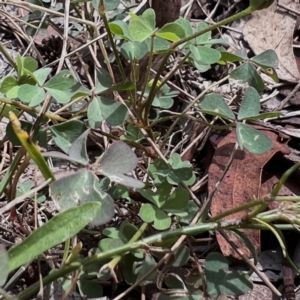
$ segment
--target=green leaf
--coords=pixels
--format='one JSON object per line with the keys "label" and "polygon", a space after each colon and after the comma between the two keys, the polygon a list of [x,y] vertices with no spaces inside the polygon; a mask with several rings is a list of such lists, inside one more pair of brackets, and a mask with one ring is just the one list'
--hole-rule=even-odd
{"label": "green leaf", "polygon": [[129,253],[124,256],[123,257],[120,263],[121,269],[122,274],[127,284],[133,285],[136,282],[137,274],[134,273],[134,265],[136,264],[137,260],[137,258],[131,253]]}
{"label": "green leaf", "polygon": [[272,141],[268,136],[253,128],[245,124],[241,123],[237,123],[236,131],[237,133],[237,138],[239,145],[241,149],[245,148],[250,152],[254,154],[262,154],[268,151],[272,148]]}
{"label": "green leaf", "polygon": [[99,171],[104,173],[115,174],[122,174],[130,172],[136,167],[137,163],[137,157],[128,145],[121,141],[117,141],[112,144],[106,151],[102,157],[100,163],[100,167]]}
{"label": "green leaf", "polygon": [[7,97],[11,99],[14,99],[18,97],[18,94],[19,86],[15,86],[9,90],[6,94]]}
{"label": "green leaf", "polygon": [[123,185],[135,188],[143,188],[145,184],[135,179],[122,174],[130,172],[136,167],[137,162],[137,158],[128,145],[121,141],[117,141],[112,144],[102,157],[100,161],[100,168],[97,169],[97,171],[106,176],[112,181],[119,183]]}
{"label": "green leaf", "polygon": [[180,222],[186,224],[190,224],[191,220],[192,220],[199,210],[199,208],[195,203],[193,200],[190,200],[187,205],[185,209],[181,211],[177,211],[173,213],[180,218]]}
{"label": "green leaf", "polygon": [[182,188],[177,188],[171,195],[163,205],[162,208],[163,209],[167,211],[172,213],[173,210],[180,210],[185,209],[189,201],[189,194],[187,190]]}
{"label": "green leaf", "polygon": [[67,176],[55,181],[50,185],[49,192],[52,199],[57,203],[61,210],[67,210],[67,209],[81,205],[87,202],[97,202],[101,203],[101,211],[91,220],[93,225],[99,225],[104,224],[111,220],[113,216],[114,212],[114,204],[112,198],[106,193],[99,189],[99,181],[91,171],[84,169],[74,174]]}
{"label": "green leaf", "polygon": [[224,48],[222,49],[223,48],[218,48],[218,49],[220,52],[221,56],[220,60],[227,62],[241,62],[245,60],[245,58],[233,53],[227,52]]}
{"label": "green leaf", "polygon": [[86,297],[89,299],[94,298],[98,298],[103,296],[103,289],[101,285],[97,282],[91,281],[93,280],[89,280],[79,279],[81,280],[77,281],[78,286],[80,293],[80,294],[82,297]]}
{"label": "green leaf", "polygon": [[[139,268],[138,269],[138,275],[136,281],[138,281],[142,278],[151,270],[156,266],[156,262],[152,256],[152,255],[147,253],[146,252],[144,261],[141,267]],[[158,271],[156,270],[153,272],[152,272],[150,276],[147,276],[147,278],[146,282],[145,282],[140,285],[146,285],[147,283],[147,281],[155,281],[156,275],[157,277]]]}
{"label": "green leaf", "polygon": [[134,188],[139,189],[144,187],[145,186],[143,182],[140,181],[126,175],[120,174],[114,174],[104,173],[102,174],[106,176],[112,181],[118,183],[125,186]]}
{"label": "green leaf", "polygon": [[205,46],[197,46],[197,49],[201,59],[196,62],[203,64],[213,64],[217,62],[220,59],[221,55],[219,51],[215,49],[209,48]]}
{"label": "green leaf", "polygon": [[200,102],[200,107],[204,113],[206,113],[228,119],[234,120],[235,116],[229,107],[226,102],[221,95],[216,93],[213,93],[205,95],[204,99]]}
{"label": "green leaf", "polygon": [[113,34],[117,35],[126,40],[130,40],[131,38],[129,32],[128,25],[124,22],[120,20],[116,20],[114,21],[109,23],[109,27]]}
{"label": "green leaf", "polygon": [[34,107],[38,105],[44,101],[46,96],[44,89],[40,88],[40,87],[27,84],[23,84],[25,85],[21,85],[18,90],[18,97],[22,102],[29,103],[30,108],[31,107]]}
{"label": "green leaf", "polygon": [[148,47],[146,42],[137,42],[135,41],[133,42],[130,41],[125,43],[121,46],[121,52],[122,54],[125,58],[126,59],[131,61],[135,59],[139,60],[143,58],[148,52]]}
{"label": "green leaf", "polygon": [[256,116],[259,114],[261,106],[260,105],[260,98],[258,93],[255,88],[254,88],[250,86],[246,91],[243,100],[242,100],[240,109],[238,115],[237,119],[240,120],[251,117]]}
{"label": "green leaf", "polygon": [[131,13],[130,12],[130,16],[134,19],[129,23],[129,27],[128,27],[130,35],[131,36],[133,41],[137,41],[141,42],[145,40],[151,36],[155,31],[155,13],[153,9],[147,9],[143,14],[141,17],[137,17],[137,16]]}
{"label": "green leaf", "polygon": [[98,245],[98,249],[99,248],[101,252],[105,252],[105,251],[109,250],[109,247],[112,240],[111,238],[103,238],[99,241]]}
{"label": "green leaf", "polygon": [[216,63],[221,57],[221,55],[219,51],[205,46],[199,46],[195,47],[194,45],[191,45],[190,48],[192,55],[192,56],[197,63],[200,64],[208,65]]}
{"label": "green leaf", "polygon": [[78,207],[67,210],[55,216],[41,227],[33,232],[19,244],[13,247],[8,251],[9,263],[9,271],[12,271],[35,258],[36,256],[41,254],[54,246],[63,242],[76,234],[96,217],[101,212],[101,204],[98,202],[89,202],[91,203],[86,203]]}
{"label": "green leaf", "polygon": [[193,30],[190,22],[184,18],[183,17],[179,17],[174,23],[178,24],[183,28],[185,32],[185,36],[189,36],[193,34]]}
{"label": "green leaf", "polygon": [[[152,104],[153,106],[167,109],[171,107],[172,106],[174,102],[173,98],[179,95],[177,91],[170,91],[170,87],[168,85],[164,85],[162,88],[162,91],[157,94],[156,95]],[[146,97],[148,96],[150,91],[150,87],[148,85],[147,87],[144,96]]]}
{"label": "green leaf", "polygon": [[171,190],[172,186],[167,182],[165,182],[163,183],[157,187],[157,192],[154,192],[150,189],[143,189],[139,191],[141,195],[151,202],[159,208],[162,208],[166,202],[169,197]]}
{"label": "green leaf", "polygon": [[169,228],[171,224],[171,218],[163,211],[156,207],[151,204],[146,203],[148,204],[143,204],[143,205],[140,210],[139,215],[143,221],[147,223],[152,223],[153,221],[153,227],[158,230],[164,230]]}
{"label": "green leaf", "polygon": [[194,45],[190,45],[190,49],[192,58],[196,61],[199,61],[200,59],[200,55],[196,46]]}
{"label": "green leaf", "polygon": [[129,222],[128,220],[124,220],[120,226],[120,231],[123,235],[128,242],[136,233],[137,233],[139,229],[134,225]]}
{"label": "green leaf", "polygon": [[137,41],[140,42],[144,41],[148,38],[153,34],[154,34],[155,30],[149,30],[144,24],[139,21],[135,20],[132,20],[129,25],[129,32],[133,40],[133,41]]}
{"label": "green leaf", "polygon": [[81,85],[76,82],[68,70],[63,70],[56,75],[47,82],[44,86],[44,87],[58,103],[62,103],[63,104],[68,103],[71,99],[71,98],[76,92],[76,91]]}
{"label": "green leaf", "polygon": [[7,94],[10,90],[16,86],[18,86],[18,82],[16,78],[12,76],[6,76],[1,83],[0,93]]}
{"label": "green leaf", "polygon": [[75,160],[79,162],[81,162],[82,165],[87,165],[89,162],[89,160],[86,147],[87,139],[88,135],[90,130],[88,129],[84,132],[74,141],[69,150],[69,156]]}
{"label": "green leaf", "polygon": [[194,65],[199,71],[200,72],[202,73],[208,71],[211,67],[210,65],[202,64],[199,63],[194,60]]}
{"label": "green leaf", "polygon": [[60,124],[54,125],[50,128],[52,135],[52,137],[55,143],[60,149],[66,153],[69,153],[69,150],[72,145],[73,142],[86,130],[86,126],[81,122],[77,120],[70,120]]}
{"label": "green leaf", "polygon": [[97,79],[95,88],[94,93],[97,94],[101,93],[107,90],[112,87],[112,79],[109,73],[103,68],[100,69],[96,68]]}
{"label": "green leaf", "polygon": [[135,126],[134,125],[129,123],[126,129],[126,134],[122,135],[120,138],[122,140],[126,140],[133,141],[138,143],[145,138],[145,137],[139,128]]}
{"label": "green leaf", "polygon": [[[70,89],[69,91],[71,96],[71,100],[74,100],[78,98],[89,96],[92,94],[90,90],[78,82],[76,82]],[[76,107],[76,104],[75,105]],[[72,106],[71,107],[72,109]]]}
{"label": "green leaf", "polygon": [[251,57],[251,61],[262,68],[264,72],[276,82],[279,82],[279,80],[276,72],[275,69],[278,68],[278,58],[276,52],[273,50],[267,50],[262,53],[252,58]]}
{"label": "green leaf", "polygon": [[39,69],[33,72],[34,75],[39,85],[42,86],[45,82],[47,78],[52,70],[52,68],[43,68]]}
{"label": "green leaf", "polygon": [[103,229],[102,234],[112,239],[124,239],[123,233],[122,235],[119,230],[113,227],[110,227],[108,228]]}
{"label": "green leaf", "polygon": [[273,50],[266,50],[260,54],[250,59],[252,61],[263,68],[266,67],[270,67],[275,69],[278,68],[278,57],[275,51]]}
{"label": "green leaf", "polygon": [[181,25],[176,23],[169,23],[165,25],[154,34],[159,37],[170,41],[173,42],[177,41],[185,37],[185,32]]}
{"label": "green leaf", "polygon": [[179,94],[175,91],[174,91],[169,94],[164,95],[163,93],[158,94],[156,95],[152,104],[155,107],[159,107],[163,109],[167,109],[173,106],[174,101],[172,98],[177,96]]}
{"label": "green leaf", "polygon": [[186,161],[182,162],[179,154],[173,153],[170,157],[169,162],[173,169],[170,169],[166,163],[162,159],[158,158],[154,160],[154,163],[149,166],[148,170],[150,174],[154,179],[154,184],[161,184],[166,181],[173,185],[178,184],[182,179],[185,183],[189,185],[193,184],[195,177],[192,170],[190,163]]}
{"label": "green leaf", "polygon": [[247,275],[243,274],[242,272],[234,271],[229,272],[227,259],[223,255],[219,253],[211,253],[207,255],[205,264],[207,285],[207,290],[208,294],[213,295],[232,295],[236,296],[243,295],[247,293],[252,290],[253,286]]}
{"label": "green leaf", "polygon": [[171,171],[168,166],[162,159],[158,158],[156,158],[153,163],[149,165],[148,170],[150,174],[150,175],[154,180],[154,184],[160,184],[165,181],[167,180],[167,176],[169,175]]}
{"label": "green leaf", "polygon": [[33,72],[38,68],[38,64],[37,60],[32,57],[23,57],[21,58],[22,62],[22,67],[27,70],[31,72]]}
{"label": "green leaf", "polygon": [[[197,45],[201,45],[201,44],[205,43],[211,39],[211,32],[209,31],[195,38],[196,42]],[[196,32],[199,32],[209,27],[207,23],[202,21],[197,24],[197,27]]]}
{"label": "green leaf", "polygon": [[[107,189],[106,192],[115,200],[119,198],[124,198],[130,200],[129,191],[130,190],[126,187],[118,185],[116,185]],[[109,181],[110,184],[110,182],[109,178],[105,178]]]}
{"label": "green leaf", "polygon": [[233,70],[230,75],[232,79],[238,80],[244,83],[248,83],[248,84],[256,89],[259,93],[263,91],[264,89],[264,83],[260,76],[257,72],[255,68],[252,63],[248,62],[247,62]]}
{"label": "green leaf", "polygon": [[127,119],[128,115],[128,111],[126,106],[121,103],[102,97],[95,97],[89,105],[87,114],[88,116],[89,125],[93,128],[98,128],[101,126],[101,122],[104,120],[112,126],[116,126],[120,125]]}
{"label": "green leaf", "polygon": [[156,21],[155,11],[151,8],[147,9],[146,9],[140,17],[139,19],[143,22],[142,23],[150,29],[155,29]]}
{"label": "green leaf", "polygon": [[[153,52],[154,54],[158,54],[166,52],[169,48],[170,44],[171,43],[166,40],[159,37],[155,37],[154,39]],[[151,49],[151,39],[148,39],[145,41],[148,47],[148,51],[152,50]]]}
{"label": "green leaf", "polygon": [[4,285],[6,281],[9,274],[9,259],[8,254],[4,246],[5,245],[0,244],[0,262],[1,260],[0,269],[0,287]]}
{"label": "green leaf", "polygon": [[193,177],[194,174],[192,170],[192,166],[190,162],[188,161],[183,161],[181,160],[181,156],[177,153],[172,153],[168,161],[170,164],[173,170],[172,175],[171,173],[168,179],[168,182],[172,184],[176,184],[177,180],[173,181],[174,180],[174,176],[178,178],[179,180],[184,181],[187,185],[192,184],[195,182],[189,183],[188,183]]}
{"label": "green leaf", "polygon": [[179,267],[183,266],[187,263],[190,256],[190,252],[189,248],[185,245],[180,245],[176,250],[174,253],[175,259],[175,260],[172,265],[174,267]]}

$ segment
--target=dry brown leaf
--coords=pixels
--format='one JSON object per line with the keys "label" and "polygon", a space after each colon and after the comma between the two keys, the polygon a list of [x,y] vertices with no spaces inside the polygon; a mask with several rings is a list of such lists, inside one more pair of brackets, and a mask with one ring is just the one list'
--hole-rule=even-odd
{"label": "dry brown leaf", "polygon": [[[288,146],[277,141],[278,136],[275,132],[267,130],[261,130],[272,139],[273,147],[269,152],[261,155],[256,155],[252,154],[247,151],[237,150],[232,163],[229,168],[213,197],[211,207],[211,213],[213,217],[223,212],[253,200],[253,196],[258,196],[261,180],[261,176],[263,167],[272,157],[275,153],[280,152],[287,154],[291,151]],[[218,145],[211,164],[209,168],[208,179],[208,188],[210,194],[221,177],[232,153],[236,140],[236,133],[233,131],[223,139]],[[222,252],[226,256],[232,255],[237,258],[240,258],[219,233],[217,233],[217,239]],[[251,241],[258,252],[260,251],[260,232],[256,230],[243,230]],[[230,239],[242,250],[246,257],[251,258],[251,253],[243,244],[240,240],[235,237],[232,233],[228,232]],[[243,218],[247,212],[239,212],[229,217],[230,219],[237,218]]]}
{"label": "dry brown leaf", "polygon": [[[266,9],[258,11],[252,14],[249,21],[246,24],[243,31],[244,37],[256,55],[261,53],[266,50],[273,49],[277,53],[279,60],[279,68],[277,71],[280,79],[292,82],[298,82],[300,78],[300,74],[297,65],[292,46],[294,29],[296,24],[296,16],[289,13],[284,9],[277,7],[276,2],[278,1],[274,1],[273,5],[272,5]],[[300,10],[300,5],[293,0],[281,0],[280,3],[291,9],[298,11]]]}

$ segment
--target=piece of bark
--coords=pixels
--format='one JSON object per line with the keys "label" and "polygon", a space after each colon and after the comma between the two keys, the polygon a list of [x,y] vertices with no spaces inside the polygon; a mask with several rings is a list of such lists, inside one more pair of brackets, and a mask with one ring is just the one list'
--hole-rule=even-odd
{"label": "piece of bark", "polygon": [[[223,212],[246,203],[252,200],[254,196],[258,196],[261,179],[262,170],[264,166],[272,157],[276,153],[281,152],[287,155],[290,151],[288,146],[277,141],[278,136],[275,132],[267,130],[261,130],[271,138],[273,146],[271,150],[264,154],[258,155],[252,154],[245,150],[237,150],[230,166],[213,197],[211,207],[211,213],[213,217]],[[236,133],[233,131],[223,139],[218,145],[211,164],[209,168],[208,179],[208,191],[211,192],[219,181],[230,158],[236,141]],[[237,259],[241,259],[217,231],[217,239],[222,252],[226,256],[231,255]],[[257,230],[242,230],[251,241],[258,252],[260,251],[260,232]],[[251,254],[248,248],[232,233],[228,232],[230,237],[244,253],[250,259]],[[230,216],[225,219],[237,219],[245,217],[247,212],[243,211]]]}

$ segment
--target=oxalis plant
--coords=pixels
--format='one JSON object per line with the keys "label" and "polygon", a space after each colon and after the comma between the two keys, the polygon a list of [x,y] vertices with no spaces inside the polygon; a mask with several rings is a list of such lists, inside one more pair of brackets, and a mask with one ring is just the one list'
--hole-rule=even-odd
{"label": "oxalis plant", "polygon": [[[234,62],[238,64],[237,68],[230,74],[231,78],[249,86],[245,89],[237,117],[232,111],[224,99],[216,93],[205,95],[199,104],[198,113],[220,117],[228,123],[223,128],[236,128],[239,147],[258,154],[268,151],[272,145],[269,138],[245,123],[252,119],[262,119],[275,114],[259,114],[260,109],[259,94],[264,88],[258,68],[276,80],[277,56],[271,49],[249,60],[242,51],[232,54],[221,47],[212,46],[223,44],[222,40],[211,38],[211,31],[221,26],[269,6],[274,1],[251,1],[248,8],[234,16],[210,26],[201,21],[195,30],[186,20],[181,18],[157,30],[155,23],[155,12],[150,8],[141,15],[129,13],[131,19],[128,23],[107,18],[105,9],[115,9],[120,2],[91,1],[102,18],[108,35],[108,46],[112,51],[111,59],[115,61],[122,77],[122,83],[115,83],[105,69],[96,69],[97,77],[94,90],[90,90],[74,79],[69,71],[64,70],[51,77],[53,70],[49,68],[39,69],[37,61],[32,58],[18,56],[15,63],[1,46],[0,50],[10,62],[16,72],[2,80],[0,89],[4,115],[12,121],[7,127],[6,136],[15,146],[21,146],[0,184],[0,191],[12,196],[16,193],[10,184],[12,179],[17,180],[18,171],[26,168],[32,158],[49,184],[49,193],[56,204],[59,213],[29,235],[19,244],[6,251],[1,250],[0,285],[5,285],[8,274],[53,247],[65,241],[65,250],[60,268],[53,270],[43,280],[44,286],[60,278],[66,290],[77,285],[80,293],[91,298],[103,296],[101,281],[116,279],[117,272],[121,272],[124,279],[129,285],[145,285],[154,281],[161,292],[159,299],[200,299],[210,295],[242,295],[253,289],[248,274],[228,271],[228,262],[220,253],[211,253],[206,257],[205,273],[195,277],[184,278],[167,270],[171,267],[180,267],[186,264],[190,256],[190,249],[184,243],[174,251],[161,269],[156,262],[172,248],[178,237],[184,235],[188,237],[210,231],[225,229],[233,231],[249,245],[249,240],[238,229],[247,228],[271,230],[279,240],[284,255],[296,269],[287,253],[281,230],[300,224],[298,197],[279,197],[276,193],[299,164],[287,171],[270,195],[257,199],[211,219],[204,215],[196,225],[188,226],[199,209],[186,188],[196,181],[190,162],[183,162],[177,153],[172,154],[167,160],[161,157],[157,147],[153,149],[144,146],[146,141],[152,145],[159,134],[155,129],[156,125],[170,119],[177,121],[183,117],[190,117],[184,113],[173,116],[161,114],[161,109],[170,108],[177,93],[166,84],[177,70],[188,64],[192,64],[201,72],[208,71],[212,64]],[[70,239],[90,223],[95,226],[108,223],[114,216],[114,200],[121,197],[137,207],[140,223],[132,224],[129,220],[123,221],[119,227],[105,227],[96,250],[88,257],[80,256],[81,242],[70,250]],[[92,165],[86,147],[88,138],[103,135],[112,139],[117,138],[98,129],[104,122],[122,131],[121,141],[114,141]],[[71,105],[83,99],[89,100],[79,111],[69,111],[72,117],[68,120],[43,108],[48,96],[61,105]],[[68,161],[77,167],[78,171],[57,181],[46,160],[49,157]],[[133,177],[138,159],[129,145],[141,151],[154,160],[148,164],[148,179],[145,183]],[[178,64],[164,78],[160,77],[170,56],[177,52],[180,58]],[[137,88],[140,78],[137,63],[147,55],[148,61],[146,75],[140,89]],[[104,97],[103,93],[126,91],[129,99],[122,103]],[[150,68],[156,54],[164,55],[156,76],[150,81]],[[17,299],[27,299],[39,290],[38,282],[20,292]],[[239,219],[221,220],[236,212],[253,208],[246,221]],[[288,201],[293,203],[268,212],[264,212],[270,201]],[[49,136],[61,152],[41,152],[40,147],[46,148]],[[36,121],[32,124],[18,119],[21,110],[31,114]],[[121,57],[131,64],[130,74],[126,75]],[[44,7],[29,3],[30,7],[43,11]],[[194,121],[210,125],[201,119],[193,117]],[[137,193],[144,201],[139,202],[132,192]],[[258,256],[250,246],[256,263]],[[5,293],[6,285],[1,292],[6,298],[11,299]],[[281,220],[292,225],[280,225]],[[71,279],[66,276],[71,273],[76,275]],[[81,118],[87,118],[87,123],[81,122]],[[18,198],[10,196],[17,204]]]}

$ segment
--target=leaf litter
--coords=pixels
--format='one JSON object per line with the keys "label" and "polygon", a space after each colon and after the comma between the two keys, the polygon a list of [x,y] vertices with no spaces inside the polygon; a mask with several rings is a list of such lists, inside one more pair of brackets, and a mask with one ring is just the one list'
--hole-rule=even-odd
{"label": "leaf litter", "polygon": [[[236,150],[233,160],[230,166],[213,197],[211,205],[211,215],[215,216],[228,210],[237,207],[250,201],[255,197],[259,196],[259,189],[261,185],[261,179],[263,168],[266,164],[276,153],[289,154],[290,150],[286,143],[280,143],[278,140],[278,135],[272,131],[260,128],[260,130],[271,138],[272,142],[272,149],[266,153],[258,155],[252,154],[245,150]],[[225,168],[231,156],[236,140],[236,133],[232,132],[224,138],[218,144],[210,166],[208,172],[208,192],[211,193],[223,174]],[[217,231],[217,239],[222,252],[226,256],[231,256],[240,259],[239,255],[232,248]],[[256,230],[244,230],[258,252],[260,252],[260,232]],[[248,259],[252,256],[248,248],[238,239],[232,233],[228,232],[231,240],[235,242],[238,247],[241,248]],[[247,213],[243,211],[230,216],[230,219],[244,217]]]}

